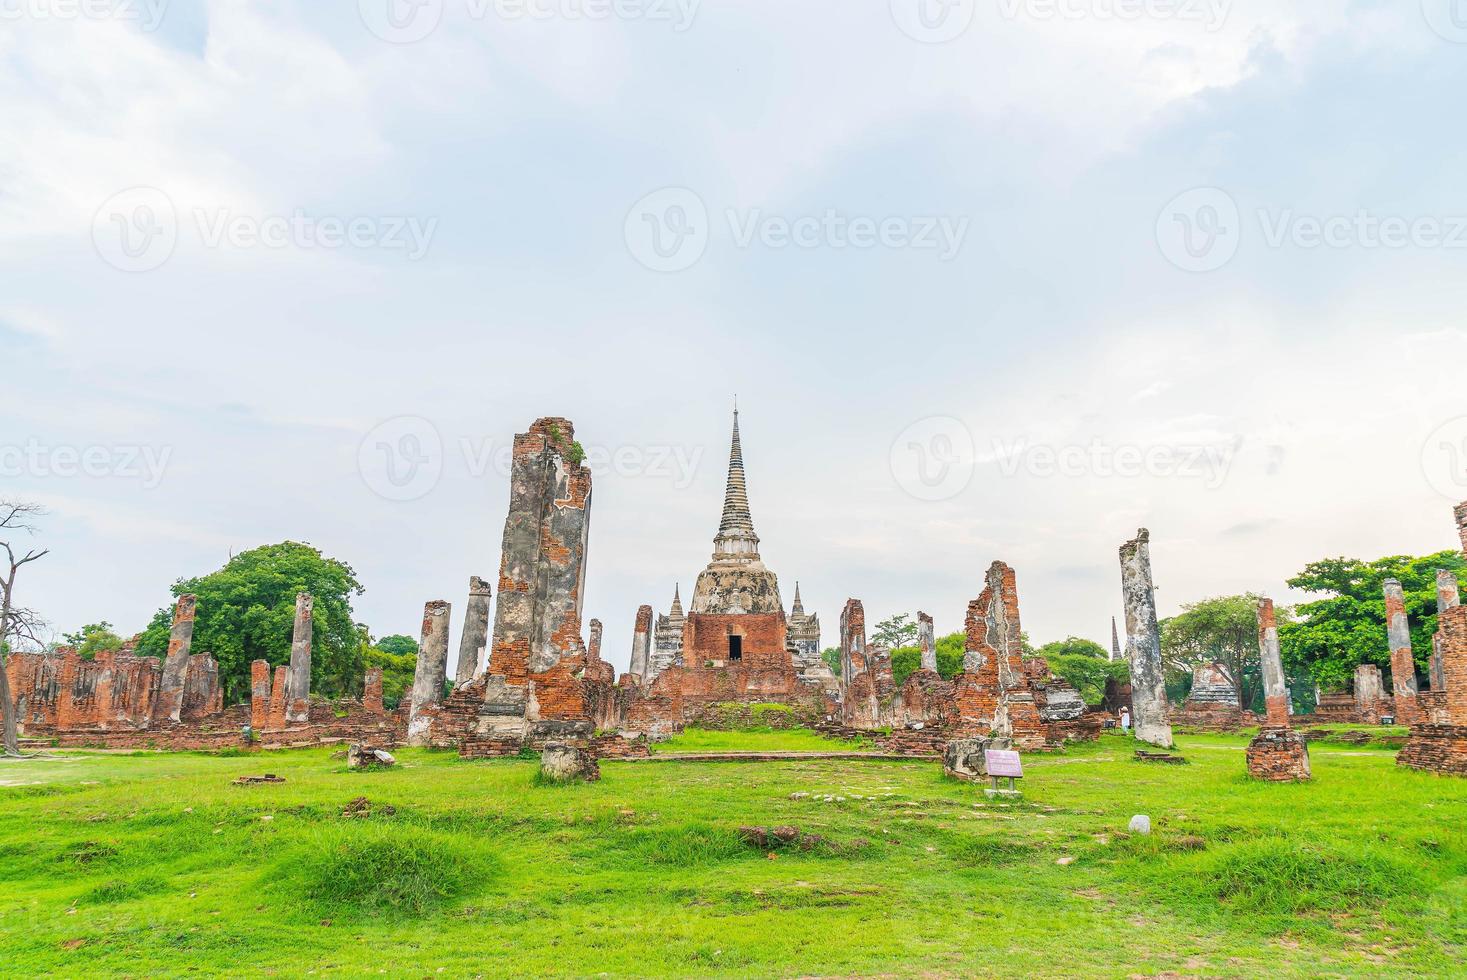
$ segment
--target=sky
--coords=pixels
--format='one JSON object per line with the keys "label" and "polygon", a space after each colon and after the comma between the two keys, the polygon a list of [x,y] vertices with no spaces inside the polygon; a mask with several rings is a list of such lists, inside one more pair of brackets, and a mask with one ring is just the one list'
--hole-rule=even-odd
{"label": "sky", "polygon": [[470,574],[495,580],[509,487],[503,452],[538,416],[568,416],[588,451],[595,483],[584,614],[606,623],[604,656],[624,669],[638,605],[664,611],[711,557],[737,396],[753,519],[788,606],[796,580],[833,646],[844,600],[862,598],[869,622],[921,608],[953,632],[994,559],[1016,568],[1024,627],[1036,644],[1076,634],[1109,645],[1110,618],[1121,615],[1118,546],[1150,527],[1159,610],[1248,589],[1299,602],[1284,581],[1320,557],[1422,554],[1457,546],[1450,507],[1467,496],[1467,131],[1459,124],[1467,70],[1467,9],[1450,0],[202,0],[0,0],[0,494],[47,507],[35,543],[51,553],[24,571],[16,596],[62,632],[105,619],[126,635],[143,628],[179,578],[212,572],[236,552],[290,538],[352,565],[365,589],[354,610],[375,635],[416,633],[424,601],[451,600],[455,649]]}

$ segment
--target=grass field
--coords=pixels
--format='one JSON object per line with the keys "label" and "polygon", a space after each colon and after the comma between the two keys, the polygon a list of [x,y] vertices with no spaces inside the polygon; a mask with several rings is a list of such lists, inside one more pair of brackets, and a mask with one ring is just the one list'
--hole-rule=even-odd
{"label": "grass field", "polygon": [[[1388,752],[1315,745],[1313,784],[1263,785],[1245,779],[1241,737],[1185,736],[1189,767],[1128,762],[1132,742],[1110,736],[1060,755],[1027,757],[1023,802],[989,804],[975,787],[944,780],[936,763],[867,761],[750,763],[606,762],[598,785],[536,787],[534,760],[462,762],[454,754],[404,750],[394,771],[354,774],[324,749],[245,756],[82,754],[0,764],[0,972],[7,976],[339,975],[782,975],[1211,976],[1462,976],[1467,955],[1467,782],[1399,770]],[[741,842],[738,826],[783,824],[823,838],[809,847],[765,853]],[[271,771],[286,777],[285,785],[231,786],[234,776]],[[1131,814],[1148,813],[1157,829],[1147,838],[1124,833]],[[371,816],[344,817],[342,808],[359,795],[371,800]],[[718,747],[740,747],[740,734],[717,734]]]}

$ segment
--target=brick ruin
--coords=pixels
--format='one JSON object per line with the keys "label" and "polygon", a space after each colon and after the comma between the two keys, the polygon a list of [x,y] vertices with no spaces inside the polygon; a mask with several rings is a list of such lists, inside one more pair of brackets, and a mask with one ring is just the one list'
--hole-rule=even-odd
{"label": "brick ruin", "polygon": [[[1430,691],[1418,695],[1417,709],[1407,742],[1397,757],[1397,765],[1445,774],[1467,775],[1467,607],[1460,604],[1455,576],[1438,572],[1438,632],[1434,639]],[[1464,553],[1467,557],[1467,502],[1455,507],[1454,515]]]}
{"label": "brick ruin", "polygon": [[176,601],[167,654],[163,659],[134,654],[136,640],[129,640],[119,652],[102,651],[88,661],[70,646],[44,653],[13,653],[6,659],[7,678],[16,701],[21,734],[27,739],[43,739],[65,747],[204,749],[237,746],[274,746],[350,738],[364,732],[390,735],[395,726],[381,706],[381,672],[377,670],[376,701],[327,703],[310,697],[311,596],[302,592],[297,598],[290,663],[273,669],[262,659],[251,664],[249,702],[226,706],[217,662],[211,654],[191,652],[197,601],[194,595],[183,595]]}
{"label": "brick ruin", "polygon": [[593,479],[578,458],[572,423],[564,418],[541,418],[515,440],[498,591],[487,669],[436,706],[425,706],[410,741],[458,749],[466,758],[513,754],[553,742],[590,748],[602,755],[645,752],[644,737],[662,737],[694,723],[716,724],[729,715],[752,716],[753,705],[773,703],[787,707],[792,718],[833,731],[895,731],[887,743],[933,755],[948,736],[1003,731],[1027,748],[1056,747],[1068,739],[1096,737],[1102,724],[1073,688],[1052,677],[1042,658],[1023,658],[1014,573],[1000,562],[990,568],[988,586],[970,612],[967,670],[950,682],[937,675],[931,617],[918,618],[925,666],[896,688],[889,650],[867,643],[863,604],[850,599],[841,616],[841,677],[820,656],[820,619],[806,612],[798,587],[789,613],[785,613],[775,573],[763,563],[750,510],[738,415],[734,418],[723,507],[709,563],[697,577],[687,610],[676,585],[669,613],[655,617],[649,604],[637,609],[629,668],[620,678],[602,658],[600,622],[589,621],[589,643],[582,641],[582,602]]}
{"label": "brick ruin", "polygon": [[1251,740],[1247,750],[1247,766],[1250,777],[1271,781],[1302,781],[1312,778],[1307,745],[1299,734],[1290,726],[1290,698],[1282,663],[1275,608],[1272,599],[1264,598],[1259,601],[1257,612],[1260,656],[1264,685],[1266,719],[1258,734]]}
{"label": "brick ruin", "polygon": [[1194,666],[1191,690],[1182,705],[1170,712],[1170,724],[1198,730],[1213,731],[1235,731],[1247,724],[1255,724],[1256,718],[1252,712],[1243,710],[1240,705],[1237,690],[1223,666],[1215,662]]}

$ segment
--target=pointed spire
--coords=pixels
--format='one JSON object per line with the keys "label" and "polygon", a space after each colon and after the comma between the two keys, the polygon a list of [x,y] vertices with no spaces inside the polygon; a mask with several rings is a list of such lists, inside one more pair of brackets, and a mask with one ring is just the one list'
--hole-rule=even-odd
{"label": "pointed spire", "polygon": [[670,614],[670,618],[684,618],[684,612],[680,598],[680,584],[675,584],[675,592]]}
{"label": "pointed spire", "polygon": [[1116,618],[1112,616],[1112,650],[1111,661],[1116,662],[1122,660],[1122,655],[1118,633]]}
{"label": "pointed spire", "polygon": [[740,437],[738,411],[735,407],[724,507],[718,533],[715,539],[715,556],[758,557],[758,538],[754,531],[749,506]]}
{"label": "pointed spire", "polygon": [[799,584],[797,580],[794,596],[794,600],[791,615],[793,617],[804,616],[804,611],[801,596]]}

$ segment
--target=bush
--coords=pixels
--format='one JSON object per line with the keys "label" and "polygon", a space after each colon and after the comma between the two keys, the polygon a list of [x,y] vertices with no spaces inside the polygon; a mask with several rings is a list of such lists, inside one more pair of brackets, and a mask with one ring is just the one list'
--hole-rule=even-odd
{"label": "bush", "polygon": [[1316,844],[1301,844],[1279,839],[1266,839],[1237,844],[1216,858],[1204,878],[1218,899],[1243,912],[1290,915],[1312,910],[1337,911],[1375,903],[1410,890],[1417,883],[1415,873],[1388,856],[1368,849],[1345,852]]}
{"label": "bush", "polygon": [[355,826],[325,830],[279,879],[292,885],[319,911],[337,915],[357,914],[421,916],[459,896],[474,885],[498,878],[498,862],[485,853],[465,853],[459,845],[416,828]]}

